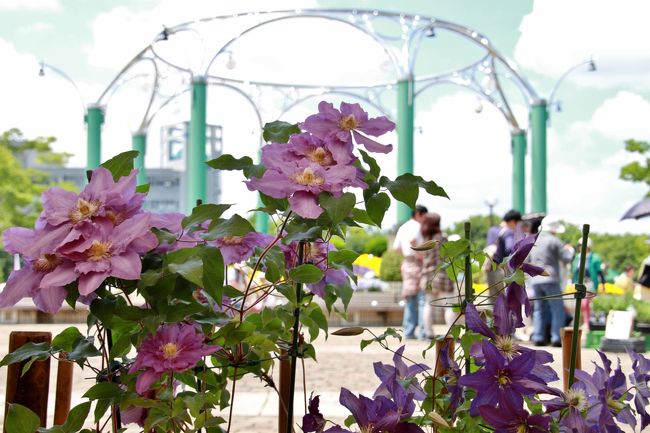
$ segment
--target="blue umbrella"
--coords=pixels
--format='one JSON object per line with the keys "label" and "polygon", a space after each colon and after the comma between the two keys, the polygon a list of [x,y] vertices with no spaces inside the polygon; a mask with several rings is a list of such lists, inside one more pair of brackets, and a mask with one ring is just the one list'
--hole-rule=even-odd
{"label": "blue umbrella", "polygon": [[646,197],[632,206],[623,216],[620,220],[629,219],[639,219],[650,215],[650,197]]}

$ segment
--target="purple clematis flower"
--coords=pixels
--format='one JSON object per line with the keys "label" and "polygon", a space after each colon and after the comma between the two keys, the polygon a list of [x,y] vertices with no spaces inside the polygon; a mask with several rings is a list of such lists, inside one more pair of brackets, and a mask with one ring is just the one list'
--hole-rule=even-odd
{"label": "purple clematis flower", "polygon": [[226,265],[243,262],[250,258],[258,247],[265,248],[275,239],[273,236],[255,232],[250,232],[242,236],[230,236],[219,238],[210,243],[218,247],[223,257],[224,263]]}
{"label": "purple clematis flower", "polygon": [[141,264],[140,255],[151,249],[155,245],[142,245],[139,241],[149,233],[151,228],[149,213],[142,213],[117,226],[113,226],[112,222],[104,218],[99,219],[91,226],[84,227],[79,233],[75,240],[60,247],[58,252],[75,263],[74,269],[64,268],[58,268],[48,275],[48,283],[64,285],[79,279],[79,293],[85,296],[95,291],[107,277],[111,276],[127,280],[138,280],[141,272]]}
{"label": "purple clematis flower", "polygon": [[584,415],[589,405],[586,388],[584,382],[575,382],[572,386],[566,393],[560,391],[558,397],[544,402],[548,413],[556,413],[555,416],[560,419],[560,425],[565,427],[570,433],[579,433],[588,431],[588,427]]}
{"label": "purple clematis flower", "polygon": [[70,271],[74,269],[74,264],[55,252],[56,247],[67,232],[67,228],[55,228],[50,226],[40,230],[32,230],[24,228],[9,228],[4,233],[4,242],[6,251],[12,254],[21,254],[25,262],[22,268],[11,273],[0,296],[0,307],[7,307],[12,306],[25,297],[31,297],[38,309],[48,313],[54,313],[59,310],[67,295],[65,285],[51,279],[51,273],[63,271]]}
{"label": "purple clematis flower", "polygon": [[[525,287],[513,281],[506,286],[505,297],[505,303],[506,307],[512,314],[514,320],[514,324],[516,328],[524,327],[523,319],[523,315],[530,316],[532,312],[532,306],[528,297]],[[523,312],[521,311],[523,306]]]}
{"label": "purple clematis flower", "polygon": [[627,402],[633,397],[627,390],[626,380],[619,364],[614,371],[611,367],[611,362],[602,352],[598,352],[604,367],[596,365],[592,376],[581,370],[576,370],[575,377],[584,384],[588,394],[590,407],[588,411],[587,420],[608,432],[619,432],[623,431],[617,426],[616,421],[627,424],[634,428],[636,424],[636,420]]}
{"label": "purple clematis flower", "polygon": [[519,405],[513,405],[512,401],[505,399],[499,403],[499,409],[492,406],[481,406],[479,410],[480,414],[487,423],[494,427],[494,433],[548,433],[550,430],[550,417],[542,415],[532,415]]}
{"label": "purple clematis flower", "polygon": [[628,349],[628,354],[633,361],[632,366],[633,371],[629,376],[630,382],[636,389],[634,400],[635,408],[641,420],[641,432],[650,424],[650,415],[645,408],[650,406],[650,390],[649,386],[650,380],[650,360],[646,358],[642,355]]}
{"label": "purple clematis flower", "polygon": [[525,236],[525,237],[514,244],[512,253],[507,261],[510,272],[520,269],[525,273],[531,276],[543,275],[546,271],[541,267],[533,265],[529,263],[524,263],[527,257],[534,246],[539,234]]}
{"label": "purple clematis flower", "polygon": [[204,344],[205,336],[197,332],[197,327],[192,324],[177,324],[163,324],[155,334],[145,337],[138,349],[138,353],[135,361],[128,370],[131,375],[142,369],[146,370],[138,374],[136,382],[136,391],[142,395],[147,392],[162,374],[172,372],[181,372],[194,367],[203,356],[210,355],[221,348]]}
{"label": "purple clematis flower", "polygon": [[303,432],[308,433],[314,432],[318,433],[322,433],[325,425],[326,421],[322,413],[320,413],[319,407],[319,403],[320,399],[318,395],[314,397],[313,392],[309,399],[308,413],[303,416],[302,428]]}
{"label": "purple clematis flower", "polygon": [[454,358],[452,353],[451,357],[449,353],[450,346],[445,344],[440,352],[439,360],[446,372],[445,376],[446,378],[446,382],[445,386],[449,395],[449,410],[451,414],[455,414],[456,410],[460,404],[463,397],[463,386],[458,385],[458,381],[462,373],[460,367]]}
{"label": "purple clematis flower", "polygon": [[129,175],[121,178],[116,183],[109,170],[101,167],[94,170],[90,181],[79,195],[59,188],[53,188],[46,191],[43,195],[43,211],[41,218],[51,225],[58,226],[65,223],[75,225],[90,221],[95,217],[104,217],[109,219],[116,225],[140,212],[146,195],[136,192],[136,177],[137,171],[133,170]]}
{"label": "purple clematis flower", "polygon": [[479,371],[462,376],[458,383],[476,390],[476,396],[472,401],[470,412],[473,416],[478,415],[480,407],[485,405],[494,406],[497,402],[508,399],[512,406],[519,407],[523,405],[523,397],[542,392],[546,394],[549,390],[541,379],[533,374],[532,370],[535,364],[535,354],[531,351],[508,361],[494,345],[487,341],[483,341],[482,346],[485,364]]}
{"label": "purple clematis flower", "polygon": [[350,186],[367,186],[359,180],[357,168],[351,165],[336,165],[329,167],[325,167],[307,160],[301,160],[292,162],[286,162],[282,165],[267,169],[261,178],[253,178],[245,183],[250,191],[256,190],[277,199],[288,198],[291,209],[299,215],[305,218],[315,219],[324,211],[318,204],[318,195],[322,192],[328,192],[335,196],[340,196],[344,188]]}
{"label": "purple clematis flower", "polygon": [[[412,415],[415,408],[412,394],[408,394],[399,384],[392,394],[399,396],[394,401],[380,395],[373,400],[361,395],[357,397],[345,388],[341,389],[339,402],[351,412],[361,432],[368,433],[423,433],[422,429],[415,424],[407,421]],[[328,433],[352,433],[338,426],[324,431]]]}
{"label": "purple clematis flower", "polygon": [[389,386],[391,382],[396,380],[398,384],[404,387],[408,393],[412,393],[415,400],[424,400],[426,396],[417,379],[417,375],[431,368],[424,364],[416,364],[407,366],[402,357],[405,347],[401,346],[395,352],[393,359],[394,365],[390,365],[379,362],[375,362],[373,365],[375,373],[379,378],[381,383],[375,392],[374,397],[382,395],[386,397],[391,397]]}
{"label": "purple clematis flower", "polygon": [[279,167],[290,161],[308,160],[308,161],[325,167],[329,167],[339,164],[349,164],[353,163],[356,157],[341,146],[331,141],[324,141],[312,134],[308,133],[293,134],[289,139],[288,143],[284,144],[273,143],[265,145],[262,149],[262,162],[265,167]]}
{"label": "purple clematis flower", "polygon": [[[554,369],[546,364],[553,362],[553,357],[549,352],[541,350],[534,350],[518,344],[512,335],[515,329],[513,321],[506,318],[512,314],[507,310],[505,303],[505,297],[501,294],[495,302],[494,309],[494,320],[497,332],[494,332],[480,316],[474,304],[468,304],[465,309],[465,318],[467,327],[472,331],[488,337],[494,345],[506,359],[511,360],[525,353],[533,352],[535,361],[531,373],[541,379],[547,384],[559,379]],[[471,348],[471,353],[473,357],[478,365],[483,365],[485,361],[482,344],[477,342]]]}
{"label": "purple clematis flower", "polygon": [[340,105],[340,111],[334,108],[333,104],[323,101],[318,104],[318,114],[310,115],[300,127],[305,130],[324,140],[333,139],[343,144],[348,152],[352,154],[352,138],[359,144],[364,145],[370,152],[389,153],[392,149],[392,145],[383,145],[369,138],[365,134],[376,137],[395,129],[395,124],[386,117],[368,118],[368,114],[363,110],[359,104],[351,104],[343,102]]}

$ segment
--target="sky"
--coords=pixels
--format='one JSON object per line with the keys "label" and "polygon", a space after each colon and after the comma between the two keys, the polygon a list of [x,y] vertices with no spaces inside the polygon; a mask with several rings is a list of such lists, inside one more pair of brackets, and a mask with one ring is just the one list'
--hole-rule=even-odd
{"label": "sky", "polygon": [[[579,68],[563,81],[556,94],[562,110],[551,109],[548,139],[548,211],[552,218],[565,219],[577,224],[590,223],[595,231],[649,233],[648,220],[619,221],[621,215],[645,194],[648,188],[618,180],[619,168],[633,158],[624,151],[625,139],[650,140],[650,49],[639,33],[650,13],[650,3],[642,1],[475,0],[455,1],[377,0],[355,1],[314,0],[290,1],[216,1],[0,0],[0,131],[18,126],[27,136],[50,135],[58,137],[55,149],[72,153],[71,166],[83,166],[85,159],[83,104],[94,102],[119,70],[164,27],[199,18],[246,11],[294,8],[352,8],[397,11],[435,17],[467,26],[487,36],[493,45],[517,66],[541,98],[547,98],[557,79],[569,68],[594,56],[598,71]],[[452,199],[424,198],[420,201],[441,214],[445,226],[477,213],[487,213],[486,200],[497,199],[496,214],[505,214],[511,202],[511,160],[509,127],[501,113],[461,87],[438,86],[423,93],[416,101],[415,174],[431,179],[446,189]],[[369,82],[394,77],[373,45],[341,28],[329,28],[319,23],[278,24],[232,47],[235,67],[224,72],[249,79],[304,81]],[[104,128],[103,160],[130,147],[130,133],[138,129],[148,84],[141,77],[148,73],[144,65],[110,98]],[[224,151],[238,156],[256,151],[259,134],[254,115],[247,103],[232,92],[210,89],[208,96],[208,122],[224,126]],[[476,61],[479,51],[458,37],[440,32],[420,49],[416,72],[440,71]],[[185,94],[155,117],[149,129],[148,167],[160,166],[160,127],[188,120],[190,100]],[[255,204],[235,172],[224,174],[224,202],[237,203],[237,210],[244,212]],[[521,127],[527,127],[527,105],[515,87],[505,88]],[[52,72],[38,77],[39,60],[55,66],[73,79],[79,91]],[[286,114],[285,120],[296,121],[315,110],[317,101],[313,99]],[[192,64],[197,58],[196,50],[179,49],[169,54]],[[379,160],[389,176],[395,173],[394,154]],[[394,95],[387,91],[382,100],[390,110],[394,108]],[[227,24],[206,29],[216,35],[227,30]],[[272,114],[280,102],[275,98],[267,112]],[[387,225],[394,221],[394,211],[389,211]],[[530,144],[526,172],[530,177]],[[530,205],[530,180],[526,196]],[[395,142],[397,137],[390,135],[385,140]]]}

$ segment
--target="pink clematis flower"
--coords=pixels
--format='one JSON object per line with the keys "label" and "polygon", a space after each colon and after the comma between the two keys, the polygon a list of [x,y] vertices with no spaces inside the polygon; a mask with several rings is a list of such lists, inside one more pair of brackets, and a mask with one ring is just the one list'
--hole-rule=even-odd
{"label": "pink clematis flower", "polygon": [[334,108],[333,104],[323,101],[318,104],[319,113],[309,116],[301,126],[301,128],[324,140],[333,139],[344,145],[348,152],[352,153],[352,137],[356,143],[364,145],[370,152],[388,153],[392,150],[392,144],[384,145],[369,138],[364,134],[376,137],[395,129],[395,124],[384,116],[373,118],[368,118],[368,113],[363,110],[359,104],[351,104],[343,102],[340,105],[340,111]]}
{"label": "pink clematis flower", "polygon": [[79,231],[79,235],[77,239],[60,247],[58,252],[75,263],[74,269],[65,268],[60,271],[56,269],[50,276],[52,280],[62,284],[66,284],[78,278],[79,284],[79,293],[84,296],[93,293],[107,277],[111,276],[127,280],[135,280],[140,277],[141,269],[140,255],[145,253],[156,245],[141,241],[149,238],[150,228],[150,214],[142,213],[117,226],[113,226],[110,220],[103,218],[98,219],[95,223]]}
{"label": "pink clematis flower", "polygon": [[89,221],[95,217],[105,217],[112,221],[114,225],[118,225],[125,220],[140,212],[146,195],[136,192],[136,177],[137,171],[133,171],[127,176],[120,178],[116,183],[109,170],[100,167],[94,170],[90,181],[79,195],[59,188],[52,188],[43,193],[42,199],[43,203],[43,212],[40,219],[51,225],[56,226],[67,223],[74,226]]}
{"label": "pink clematis flower", "polygon": [[25,297],[31,297],[39,310],[49,313],[58,312],[68,293],[63,284],[51,279],[51,275],[55,272],[74,270],[74,265],[59,254],[54,252],[57,244],[66,233],[65,229],[49,227],[45,229],[37,231],[24,228],[9,228],[4,233],[5,249],[12,254],[22,254],[26,264],[22,268],[11,273],[0,296],[0,307],[7,307],[12,306]]}
{"label": "pink clematis flower", "polygon": [[202,357],[212,354],[220,348],[216,346],[205,344],[205,336],[197,332],[196,326],[189,324],[177,324],[164,324],[157,330],[156,334],[147,336],[137,350],[138,354],[135,361],[128,371],[132,374],[142,369],[146,370],[138,374],[136,382],[136,391],[143,396],[164,373],[181,372],[194,367]]}
{"label": "pink clematis flower", "polygon": [[251,232],[241,236],[228,236],[216,239],[215,241],[209,243],[218,247],[223,257],[224,263],[226,265],[243,262],[251,257],[257,247],[265,248],[274,240],[273,236],[255,232]]}
{"label": "pink clematis flower", "polygon": [[282,165],[268,169],[261,178],[253,178],[245,183],[250,191],[256,190],[275,198],[288,198],[292,210],[304,218],[316,218],[324,211],[318,204],[318,195],[322,192],[329,192],[336,196],[341,195],[344,187],[353,186],[367,186],[358,177],[357,169],[351,165],[334,165],[330,167],[326,167],[304,160],[292,162],[286,162]]}
{"label": "pink clematis flower", "polygon": [[282,144],[273,143],[265,145],[262,149],[262,161],[265,167],[281,167],[289,161],[297,161],[305,159],[313,163],[326,167],[332,166],[338,164],[349,164],[357,158],[343,146],[338,143],[331,140],[327,142],[309,133],[293,134],[289,139],[288,143]]}

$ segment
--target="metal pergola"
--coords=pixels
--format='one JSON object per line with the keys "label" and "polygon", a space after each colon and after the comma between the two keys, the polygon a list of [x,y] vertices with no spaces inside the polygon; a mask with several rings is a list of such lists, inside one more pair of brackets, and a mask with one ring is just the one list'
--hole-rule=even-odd
{"label": "metal pergola", "polygon": [[[546,101],[540,98],[530,84],[517,70],[516,66],[502,55],[484,35],[464,26],[432,17],[376,10],[338,9],[297,9],[277,11],[242,13],[206,18],[165,28],[122,69],[96,101],[88,106],[85,118],[87,126],[87,168],[92,169],[100,165],[101,143],[101,129],[108,100],[129,77],[135,67],[150,69],[151,93],[139,128],[132,136],[132,146],[141,153],[136,161],[136,168],[140,170],[139,182],[146,182],[145,161],[147,129],[158,112],[181,95],[191,92],[191,111],[188,148],[186,155],[187,196],[185,201],[190,207],[197,199],[206,200],[205,144],[207,85],[231,89],[251,104],[261,127],[264,121],[276,120],[264,115],[265,94],[281,95],[281,106],[276,118],[307,99],[328,94],[350,97],[360,100],[396,121],[398,138],[397,151],[397,174],[414,171],[414,114],[415,100],[433,86],[443,84],[460,86],[473,92],[499,110],[509,125],[512,141],[512,206],[521,212],[525,211],[526,188],[525,171],[527,131],[521,129],[502,86],[512,82],[529,107],[531,138],[532,182],[531,211],[546,212],[546,133],[548,114]],[[338,23],[348,26],[368,37],[382,49],[393,78],[386,81],[347,85],[324,85],[255,81],[234,78],[229,71],[237,41],[273,23],[310,19]],[[423,51],[422,43],[425,38],[435,36],[438,32],[449,32],[459,36],[480,49],[482,53],[477,60],[461,68],[443,73],[415,75],[415,63]],[[183,35],[188,35],[199,41],[192,51],[201,58],[191,66],[165,56],[163,47]],[[400,203],[398,210],[398,223],[410,218],[410,210]],[[386,106],[385,98],[392,93],[396,101],[396,111]],[[387,22],[393,30],[385,30]],[[265,229],[263,220],[259,229]]]}

